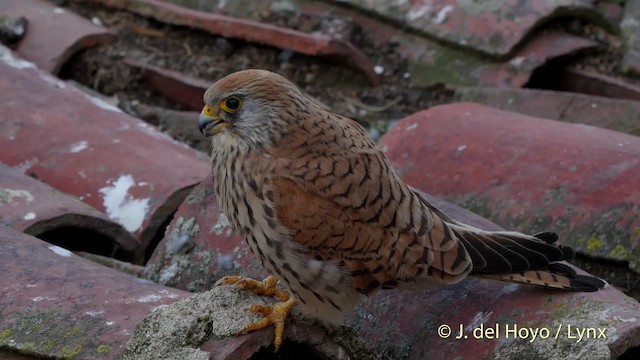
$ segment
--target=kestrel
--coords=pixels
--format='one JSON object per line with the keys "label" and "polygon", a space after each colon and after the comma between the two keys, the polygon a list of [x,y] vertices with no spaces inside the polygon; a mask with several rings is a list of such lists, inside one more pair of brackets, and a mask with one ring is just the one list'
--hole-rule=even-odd
{"label": "kestrel", "polygon": [[[455,283],[471,276],[578,291],[596,291],[606,283],[595,277],[579,275],[562,261],[573,257],[573,249],[556,244],[557,234],[550,232],[531,235],[508,231],[488,232],[457,222],[432,205],[398,177],[387,157],[357,122],[326,110],[282,76],[265,70],[246,70],[231,74],[214,83],[204,94],[205,105],[199,117],[199,128],[204,135],[212,137],[212,169],[218,203],[235,229],[272,275],[262,282],[238,277],[226,277],[224,283],[236,283],[259,294],[278,297],[281,301],[272,307],[254,306],[249,310],[266,315],[261,321],[247,326],[244,330],[249,331],[275,325],[275,350],[281,345],[285,318],[298,303],[306,313],[325,321],[338,321],[356,305],[362,296],[397,287],[416,288]],[[290,292],[275,288],[279,280]]]}

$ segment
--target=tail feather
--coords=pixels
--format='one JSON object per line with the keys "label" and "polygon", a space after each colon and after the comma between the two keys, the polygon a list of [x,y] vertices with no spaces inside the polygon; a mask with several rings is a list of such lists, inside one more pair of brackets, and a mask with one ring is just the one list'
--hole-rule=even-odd
{"label": "tail feather", "polygon": [[588,292],[597,291],[605,286],[606,282],[598,278],[587,275],[578,275],[575,270],[562,261],[572,259],[576,253],[572,248],[557,244],[558,234],[551,232],[543,232],[531,236],[516,232],[500,231],[495,232],[485,231],[459,222],[453,219],[428,202],[424,197],[415,192],[423,204],[451,228],[455,235],[463,244],[472,261],[473,269],[469,275],[497,280],[511,282],[576,291]]}
{"label": "tail feather", "polygon": [[495,280],[532,285],[536,285],[551,288],[555,288],[580,292],[593,292],[602,288],[607,284],[603,280],[591,276],[574,274],[572,275],[564,275],[549,271],[525,271],[527,272],[514,273],[501,275],[497,274],[491,275],[486,274],[478,276],[480,277]]}
{"label": "tail feather", "polygon": [[569,247],[556,244],[558,237],[555,233],[547,232],[531,236],[515,232],[493,232],[483,231],[457,223],[451,227],[456,236],[461,240],[468,252],[473,262],[473,270],[470,275],[496,280],[583,292],[592,292],[604,287],[607,283],[598,278],[586,275],[578,275],[575,270],[561,261],[568,260],[574,256],[574,251]]}

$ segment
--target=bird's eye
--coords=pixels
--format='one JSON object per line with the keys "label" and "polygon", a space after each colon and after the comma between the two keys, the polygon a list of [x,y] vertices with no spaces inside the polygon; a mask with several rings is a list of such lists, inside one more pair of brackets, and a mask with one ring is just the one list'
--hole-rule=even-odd
{"label": "bird's eye", "polygon": [[234,96],[231,96],[222,102],[221,107],[224,111],[230,112],[234,112],[238,110],[241,106],[242,105],[242,101],[238,98]]}

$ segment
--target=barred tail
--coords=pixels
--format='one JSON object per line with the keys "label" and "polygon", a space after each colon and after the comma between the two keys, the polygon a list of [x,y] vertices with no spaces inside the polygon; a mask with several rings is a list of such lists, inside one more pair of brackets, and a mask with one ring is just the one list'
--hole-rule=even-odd
{"label": "barred tail", "polygon": [[556,244],[558,237],[555,233],[549,232],[542,233],[531,236],[515,232],[490,232],[477,229],[460,224],[451,225],[454,232],[463,243],[473,262],[473,271],[469,275],[502,281],[584,292],[592,292],[604,287],[606,282],[593,276],[577,274],[573,268],[561,262],[572,258],[575,254],[572,248]]}

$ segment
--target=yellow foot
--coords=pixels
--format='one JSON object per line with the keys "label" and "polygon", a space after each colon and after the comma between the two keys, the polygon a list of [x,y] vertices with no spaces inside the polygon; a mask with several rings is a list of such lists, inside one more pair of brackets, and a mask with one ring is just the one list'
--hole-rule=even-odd
{"label": "yellow foot", "polygon": [[283,341],[284,325],[287,317],[297,303],[296,299],[291,298],[287,292],[277,289],[276,286],[278,281],[274,276],[270,276],[261,282],[254,279],[237,276],[227,276],[221,279],[221,284],[235,284],[243,288],[251,291],[258,295],[276,297],[282,301],[272,306],[258,305],[252,305],[246,310],[266,316],[259,321],[246,325],[242,331],[244,333],[261,329],[273,324],[275,336],[274,343],[275,350],[277,352]]}

